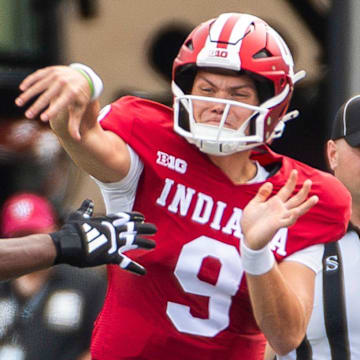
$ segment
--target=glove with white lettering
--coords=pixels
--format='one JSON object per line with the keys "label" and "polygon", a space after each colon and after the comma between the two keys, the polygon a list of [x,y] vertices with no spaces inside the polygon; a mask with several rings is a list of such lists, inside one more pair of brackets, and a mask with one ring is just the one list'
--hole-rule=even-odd
{"label": "glove with white lettering", "polygon": [[90,200],[85,200],[79,209],[69,215],[65,223],[59,231],[49,234],[56,245],[57,255],[54,264],[64,263],[79,267],[92,267],[107,264],[118,264],[122,268],[143,276],[146,272],[144,267],[127,257],[124,252],[135,249],[151,249],[155,247],[155,242],[142,236],[146,236],[155,234],[157,230],[154,224],[144,222],[144,216],[138,212],[121,212],[100,217],[92,217],[94,203]]}

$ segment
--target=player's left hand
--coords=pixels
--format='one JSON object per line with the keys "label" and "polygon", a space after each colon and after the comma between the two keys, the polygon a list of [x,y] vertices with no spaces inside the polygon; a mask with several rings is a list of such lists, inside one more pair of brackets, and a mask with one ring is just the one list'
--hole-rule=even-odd
{"label": "player's left hand", "polygon": [[315,195],[308,197],[312,184],[311,180],[307,179],[299,191],[293,195],[297,181],[297,171],[293,170],[284,186],[274,195],[270,197],[274,186],[269,182],[264,183],[259,189],[255,197],[248,203],[243,212],[241,220],[241,228],[244,235],[244,240],[247,246],[252,249],[257,250],[262,248],[271,241],[276,232],[281,228],[290,226],[294,224],[300,216],[304,215],[308,211],[318,202],[318,197]]}
{"label": "player's left hand", "polygon": [[55,244],[57,251],[57,256],[54,264],[65,263],[80,267],[91,267],[106,264],[117,264],[124,269],[142,275],[146,272],[144,267],[132,260],[125,253],[129,250],[140,249],[151,249],[155,247],[154,241],[144,237],[155,234],[157,230],[154,224],[144,222],[144,216],[138,212],[121,212],[100,217],[91,217],[93,212],[93,202],[90,200],[85,200],[79,209],[70,215],[63,227],[57,232],[50,234]]}

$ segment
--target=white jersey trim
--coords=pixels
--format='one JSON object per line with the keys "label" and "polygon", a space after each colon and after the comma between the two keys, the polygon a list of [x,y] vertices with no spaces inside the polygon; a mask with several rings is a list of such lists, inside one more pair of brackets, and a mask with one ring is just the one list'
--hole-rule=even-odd
{"label": "white jersey trim", "polygon": [[316,244],[303,249],[296,252],[285,258],[284,261],[293,261],[298,262],[308,267],[313,270],[315,274],[319,273],[322,269],[322,259],[324,251],[324,244]]}
{"label": "white jersey trim", "polygon": [[135,151],[127,144],[130,155],[130,166],[128,174],[120,181],[112,183],[104,183],[91,176],[91,177],[99,187],[104,201],[107,214],[123,211],[131,211],[133,208],[137,186],[144,167],[143,163]]}
{"label": "white jersey trim", "polygon": [[246,183],[248,184],[252,184],[261,182],[265,181],[268,177],[270,173],[262,166],[260,164],[258,161],[255,161],[255,164],[257,168],[257,171],[255,177],[251,179]]}

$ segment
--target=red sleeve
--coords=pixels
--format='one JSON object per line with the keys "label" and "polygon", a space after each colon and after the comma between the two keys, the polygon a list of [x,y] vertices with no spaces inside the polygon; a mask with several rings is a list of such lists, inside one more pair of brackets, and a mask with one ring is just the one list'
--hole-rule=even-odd
{"label": "red sleeve", "polygon": [[110,109],[100,121],[101,126],[106,130],[110,130],[120,136],[125,142],[130,143],[133,135],[133,130],[134,124],[138,124],[135,126],[141,126],[141,123],[145,123],[150,119],[156,119],[160,122],[168,122],[169,115],[172,111],[169,107],[152,101],[131,96],[126,96],[119,99],[110,105]]}
{"label": "red sleeve", "polygon": [[[343,184],[331,174],[323,172],[291,159],[292,166],[298,169],[298,185],[296,190],[298,191],[303,183],[308,178],[312,180],[312,186],[310,196],[315,195],[319,197],[318,203],[307,213],[300,218],[293,226],[288,229],[288,233],[287,256],[297,251],[309,246],[321,243],[325,243],[339,240],[345,234],[351,214],[351,198],[350,194]],[[286,172],[287,165],[285,163],[282,170],[287,178],[289,172]],[[277,253],[278,259],[284,257]]]}

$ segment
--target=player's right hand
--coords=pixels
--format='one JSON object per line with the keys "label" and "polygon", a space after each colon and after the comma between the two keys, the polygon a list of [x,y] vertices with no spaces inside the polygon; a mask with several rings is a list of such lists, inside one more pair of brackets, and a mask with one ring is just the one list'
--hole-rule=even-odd
{"label": "player's right hand", "polygon": [[151,249],[155,247],[155,242],[143,236],[147,236],[155,234],[157,230],[154,224],[144,222],[144,217],[141,213],[135,212],[121,212],[100,217],[92,217],[93,209],[93,202],[90,200],[85,200],[79,209],[70,215],[63,227],[57,232],[50,234],[55,244],[57,251],[57,256],[55,260],[55,264],[64,263],[79,267],[91,267],[106,264],[117,264],[124,269],[142,275],[146,272],[144,267],[129,258],[124,252],[136,249]]}
{"label": "player's right hand", "polygon": [[[34,99],[36,99],[25,112],[25,116],[30,119],[40,116],[40,119],[45,122],[50,121],[53,129],[58,133],[68,131],[71,137],[78,140],[80,139],[80,127],[83,116],[91,100],[91,89],[87,80],[79,71],[69,66],[50,66],[36,71],[25,78],[20,85],[21,94],[16,98],[15,102],[17,106],[22,107]],[[68,112],[69,118],[65,120],[54,120],[61,114]]]}

